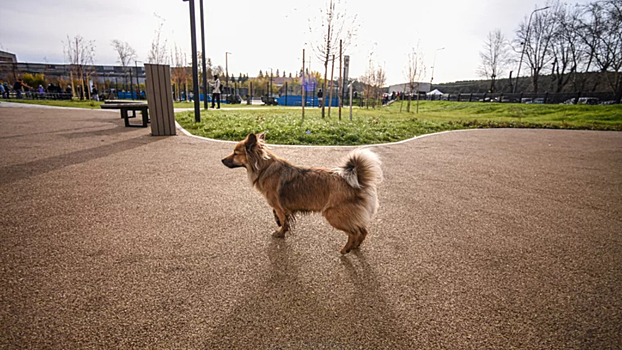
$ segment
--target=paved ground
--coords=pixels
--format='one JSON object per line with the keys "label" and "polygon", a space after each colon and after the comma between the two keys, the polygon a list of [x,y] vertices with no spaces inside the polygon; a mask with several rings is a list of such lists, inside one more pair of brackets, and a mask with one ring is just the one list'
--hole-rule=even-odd
{"label": "paved ground", "polygon": [[[262,198],[248,186],[244,170],[224,168],[219,160],[231,151],[231,144],[201,140],[185,136],[151,137],[148,129],[124,128],[116,112],[23,108],[0,108],[0,349],[83,349],[87,348],[236,349],[618,349],[622,347],[622,133],[608,132],[531,130],[479,130],[439,134],[396,145],[375,147],[384,162],[385,180],[379,190],[381,210],[361,251],[341,257],[338,251],[347,239],[316,215],[300,219],[294,233],[283,239],[272,238],[273,216]],[[343,148],[276,147],[274,151],[298,164],[332,166],[348,151]]]}

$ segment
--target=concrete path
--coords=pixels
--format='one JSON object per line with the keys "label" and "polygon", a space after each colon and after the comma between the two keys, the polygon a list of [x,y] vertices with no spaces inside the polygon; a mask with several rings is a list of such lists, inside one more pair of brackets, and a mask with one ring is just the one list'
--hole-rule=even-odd
{"label": "concrete path", "polygon": [[[610,132],[530,130],[479,130],[444,133],[396,145],[375,147],[384,162],[385,180],[378,190],[382,208],[361,251],[342,256],[338,253],[347,238],[316,215],[301,218],[292,234],[281,240],[270,237],[275,226],[271,211],[262,197],[250,188],[243,169],[226,169],[219,161],[232,150],[232,144],[200,140],[186,136],[151,137],[148,129],[125,128],[118,114],[84,110],[0,108],[0,348],[5,349],[556,349],[618,349],[622,347],[622,133]],[[332,166],[348,152],[343,148],[277,147],[276,153],[300,165]]]}

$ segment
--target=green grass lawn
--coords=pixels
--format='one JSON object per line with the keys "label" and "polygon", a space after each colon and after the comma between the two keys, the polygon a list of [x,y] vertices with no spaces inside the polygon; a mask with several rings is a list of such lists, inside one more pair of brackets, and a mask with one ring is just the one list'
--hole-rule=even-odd
{"label": "green grass lawn", "polygon": [[201,116],[201,123],[195,123],[193,112],[177,113],[176,118],[180,125],[193,134],[211,138],[236,141],[242,139],[250,132],[266,132],[267,142],[277,144],[355,145],[393,142],[424,134],[448,130],[471,128],[511,127],[526,128],[554,128],[622,131],[622,105],[597,106],[577,105],[542,105],[483,103],[471,102],[421,101],[419,107],[419,113],[414,113],[415,105],[411,105],[411,113],[406,112],[406,103],[396,102],[389,106],[375,109],[354,108],[353,121],[349,121],[349,111],[345,107],[342,112],[342,121],[338,120],[337,108],[332,109],[331,116],[322,120],[319,108],[307,108],[304,122],[301,117],[301,109],[284,108],[256,108],[245,110],[236,110],[202,111]]}
{"label": "green grass lawn", "polygon": [[[502,124],[512,124],[527,127],[531,124],[535,127],[594,129],[613,130],[622,130],[622,105],[595,106],[587,105],[523,104],[503,104],[497,103],[430,101],[420,102],[419,114],[420,118],[431,121],[460,123],[464,125],[469,125],[477,121],[475,124],[484,124],[488,122]],[[400,102],[392,104],[388,109],[393,113],[399,112]]]}
{"label": "green grass lawn", "polygon": [[[221,108],[237,108],[235,109],[244,108],[267,108],[270,106],[256,105],[248,105],[244,102],[240,104],[227,104],[221,103]],[[174,102],[174,108],[194,108],[194,102]],[[211,109],[211,103],[208,102],[208,109]],[[203,101],[200,102],[201,109],[203,109]]]}

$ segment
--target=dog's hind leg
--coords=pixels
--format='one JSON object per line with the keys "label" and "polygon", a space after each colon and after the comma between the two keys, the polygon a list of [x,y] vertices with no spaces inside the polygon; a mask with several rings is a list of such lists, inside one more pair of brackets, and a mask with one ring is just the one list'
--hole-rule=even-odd
{"label": "dog's hind leg", "polygon": [[339,251],[343,254],[350,252],[350,250],[356,247],[356,243],[358,240],[359,233],[355,225],[353,225],[351,218],[348,214],[348,210],[332,209],[328,209],[323,212],[323,215],[332,226],[337,229],[345,232],[348,236],[348,240],[345,246]]}
{"label": "dog's hind leg", "polygon": [[357,239],[354,245],[353,249],[358,249],[360,245],[365,239],[368,233],[367,229],[364,227],[359,227],[359,234]]}
{"label": "dog's hind leg", "polygon": [[276,210],[273,209],[273,212],[275,220],[278,226],[281,227],[282,225],[278,216],[276,213]]}
{"label": "dog's hind leg", "polygon": [[353,249],[357,248],[356,244],[358,241],[358,235],[356,231],[352,231],[350,232],[346,232],[348,235],[348,239],[346,245],[340,250],[341,254],[345,254],[350,252],[352,248]]}
{"label": "dog's hind leg", "polygon": [[273,233],[273,236],[281,238],[285,236],[285,233],[289,230],[289,226],[288,215],[283,211],[278,209],[274,209],[275,217],[276,215],[277,224],[280,223],[281,228]]}

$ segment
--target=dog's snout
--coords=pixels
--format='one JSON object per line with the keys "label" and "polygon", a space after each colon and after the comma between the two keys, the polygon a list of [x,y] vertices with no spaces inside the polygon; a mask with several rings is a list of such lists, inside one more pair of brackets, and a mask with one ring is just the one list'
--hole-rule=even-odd
{"label": "dog's snout", "polygon": [[230,157],[226,157],[222,159],[222,163],[226,166],[230,168],[235,168],[240,167],[243,165],[239,165],[234,162]]}

